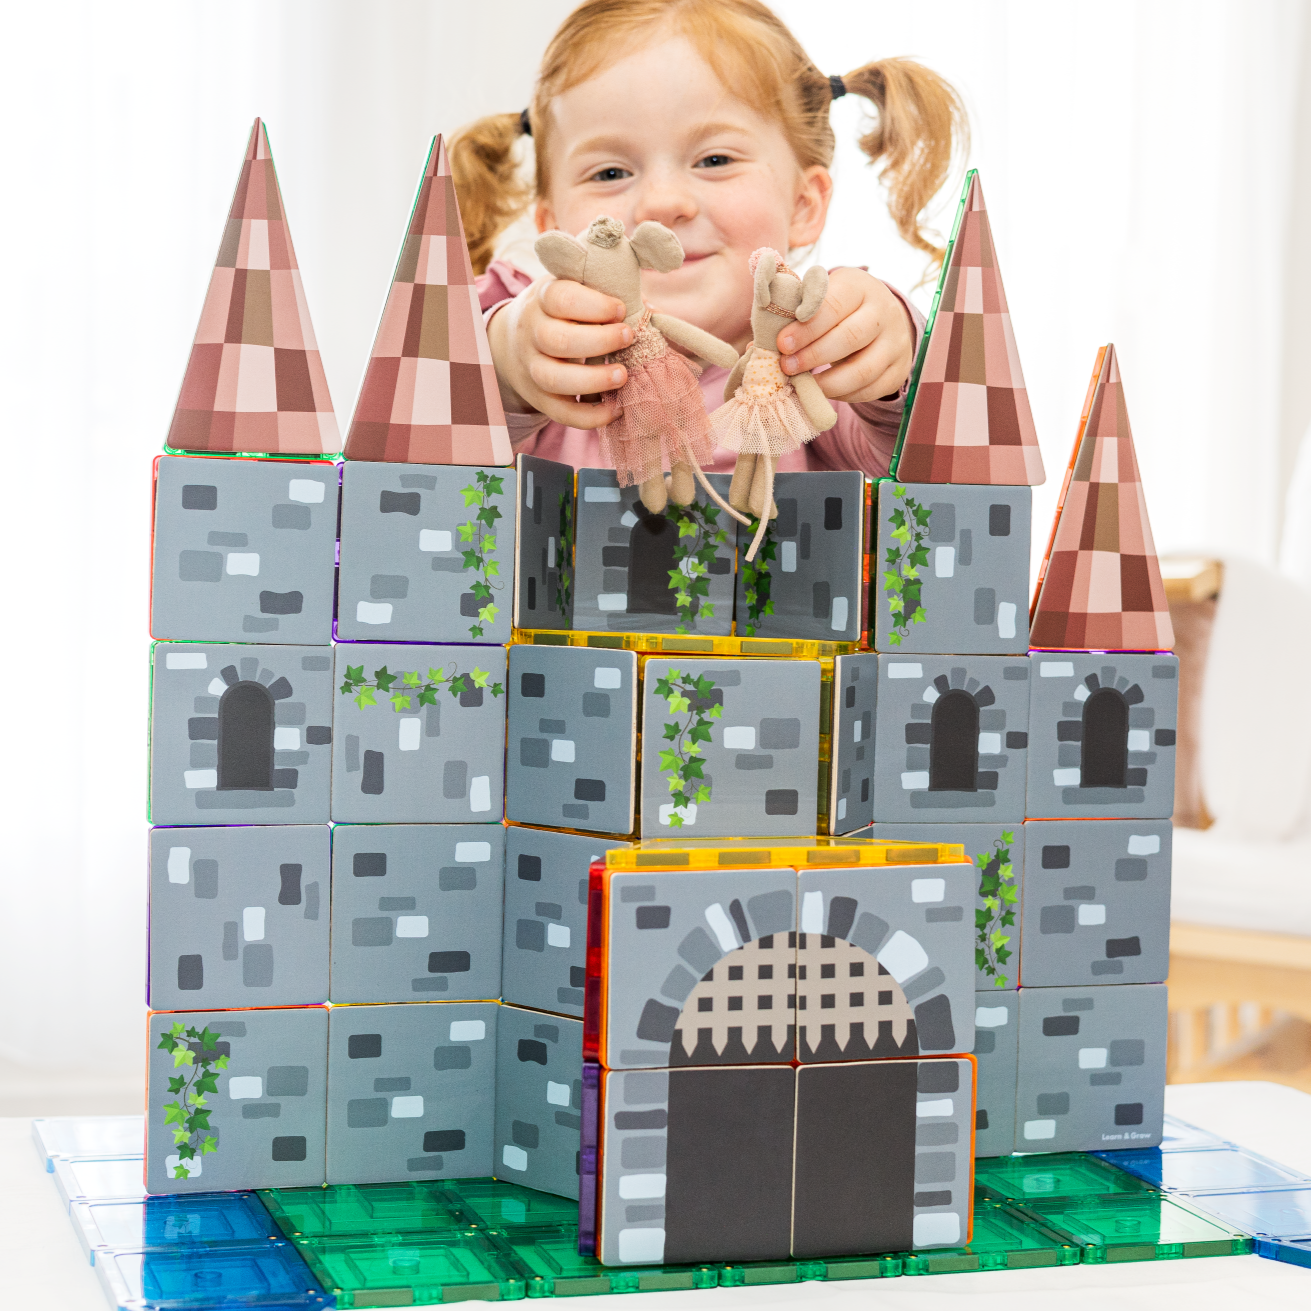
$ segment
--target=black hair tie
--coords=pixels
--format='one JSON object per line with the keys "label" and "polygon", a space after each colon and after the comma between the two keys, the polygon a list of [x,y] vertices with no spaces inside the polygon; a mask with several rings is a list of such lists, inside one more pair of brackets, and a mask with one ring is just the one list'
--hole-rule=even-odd
{"label": "black hair tie", "polygon": [[843,78],[839,75],[831,75],[828,79],[832,100],[839,99],[847,94],[847,90]]}
{"label": "black hair tie", "polygon": [[529,110],[526,108],[521,111],[519,118],[519,128],[522,135],[532,136],[531,123],[529,114]]}

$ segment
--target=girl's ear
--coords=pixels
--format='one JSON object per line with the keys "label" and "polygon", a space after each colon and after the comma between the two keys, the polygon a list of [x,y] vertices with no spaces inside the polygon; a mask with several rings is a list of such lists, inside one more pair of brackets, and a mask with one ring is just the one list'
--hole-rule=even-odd
{"label": "girl's ear", "polygon": [[680,267],[684,259],[684,253],[676,234],[664,225],[647,219],[638,225],[631,239],[631,245],[637,257],[640,267],[660,272],[668,272]]}
{"label": "girl's ear", "polygon": [[789,248],[799,250],[813,245],[820,237],[825,225],[833,188],[833,181],[828,169],[820,165],[812,165],[802,173],[797,189],[788,236]]}
{"label": "girl's ear", "polygon": [[572,236],[557,229],[541,234],[534,243],[534,250],[538,259],[549,272],[558,278],[582,282],[586,261],[586,251],[582,244]]}
{"label": "girl's ear", "polygon": [[802,281],[802,298],[796,312],[798,321],[804,322],[810,319],[820,307],[827,292],[829,279],[827,270],[821,266],[815,265],[807,270]]}

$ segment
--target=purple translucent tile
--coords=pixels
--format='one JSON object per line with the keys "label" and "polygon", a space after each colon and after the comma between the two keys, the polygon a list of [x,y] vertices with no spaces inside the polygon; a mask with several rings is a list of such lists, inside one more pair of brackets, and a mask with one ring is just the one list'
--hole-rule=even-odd
{"label": "purple translucent tile", "polygon": [[600,1102],[601,1066],[595,1062],[585,1061],[582,1069],[580,1184],[578,1241],[580,1254],[595,1256],[597,1237],[598,1151],[600,1135]]}

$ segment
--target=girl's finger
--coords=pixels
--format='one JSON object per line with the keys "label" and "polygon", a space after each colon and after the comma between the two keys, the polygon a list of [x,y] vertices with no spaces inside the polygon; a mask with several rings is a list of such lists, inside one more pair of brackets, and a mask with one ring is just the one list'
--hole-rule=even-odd
{"label": "girl's finger", "polygon": [[556,395],[540,399],[537,403],[539,409],[551,419],[567,426],[585,430],[600,428],[616,420],[622,411],[622,407],[614,403],[589,404],[577,401],[571,396]]}
{"label": "girl's finger", "polygon": [[585,359],[615,353],[632,344],[634,337],[633,330],[622,323],[601,325],[583,324],[539,315],[532,329],[532,344],[540,353],[560,359]]}
{"label": "girl's finger", "polygon": [[805,322],[794,322],[780,331],[775,346],[783,356],[795,354],[824,335],[859,309],[864,301],[858,289],[835,281],[830,281],[828,294],[814,315]]}
{"label": "girl's finger", "polygon": [[627,378],[627,372],[622,365],[589,366],[560,360],[544,355],[537,355],[528,363],[528,373],[534,384],[546,393],[567,397],[600,393],[621,388]]}
{"label": "girl's finger", "polygon": [[823,364],[833,364],[850,356],[875,342],[878,336],[878,317],[867,308],[861,308],[842,319],[826,332],[808,345],[783,358],[781,362],[784,373],[790,375],[815,368]]}
{"label": "girl's finger", "polygon": [[545,284],[540,295],[540,304],[547,314],[554,318],[571,320],[582,323],[606,324],[622,321],[627,313],[623,303],[614,297],[570,280],[556,280]]}
{"label": "girl's finger", "polygon": [[904,379],[891,352],[876,342],[816,376],[816,380],[827,397],[851,402],[875,400],[898,391]]}

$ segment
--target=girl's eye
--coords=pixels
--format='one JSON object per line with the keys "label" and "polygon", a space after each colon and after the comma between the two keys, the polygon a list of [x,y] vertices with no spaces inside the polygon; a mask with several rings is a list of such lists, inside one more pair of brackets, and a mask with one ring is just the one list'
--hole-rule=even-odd
{"label": "girl's eye", "polygon": [[589,180],[601,182],[611,182],[625,179],[632,176],[631,172],[618,166],[611,166],[600,170],[591,176]]}
{"label": "girl's eye", "polygon": [[704,168],[714,168],[723,167],[733,162],[731,157],[725,154],[720,153],[716,153],[707,156],[697,162],[693,167]]}

